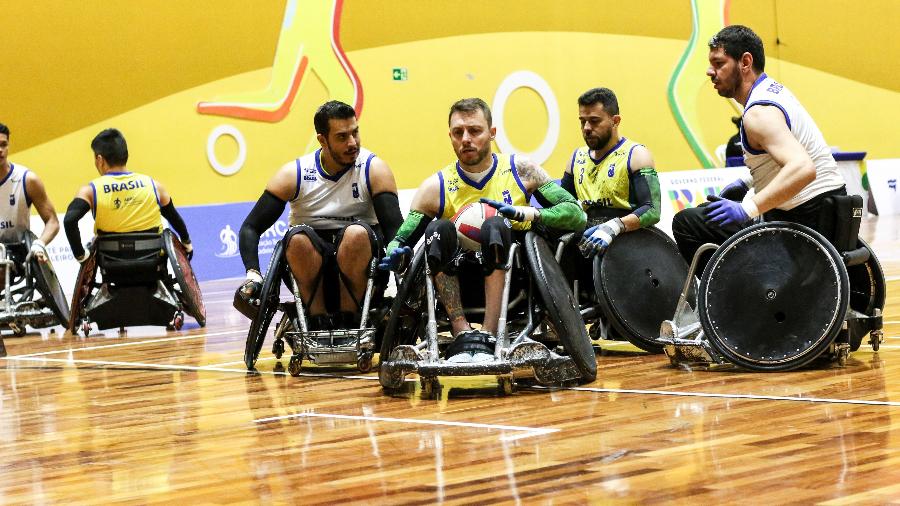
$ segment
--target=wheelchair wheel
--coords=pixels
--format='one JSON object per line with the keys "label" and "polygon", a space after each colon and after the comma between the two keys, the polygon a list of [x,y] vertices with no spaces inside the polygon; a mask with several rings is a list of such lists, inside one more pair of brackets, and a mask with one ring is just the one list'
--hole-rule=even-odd
{"label": "wheelchair wheel", "polygon": [[246,341],[244,359],[245,364],[249,370],[254,370],[256,362],[262,349],[269,326],[277,310],[279,303],[280,286],[283,278],[281,273],[286,267],[286,262],[281,241],[278,241],[273,251],[260,292],[260,302],[257,315],[251,322]]}
{"label": "wheelchair wheel", "polygon": [[425,272],[424,264],[425,254],[425,248],[420,248],[415,254],[402,280],[397,288],[397,292],[392,303],[381,341],[380,354],[379,380],[383,387],[390,388],[394,386],[389,377],[390,373],[387,363],[392,352],[399,345],[414,345],[417,337],[421,335],[426,321],[424,306]]}
{"label": "wheelchair wheel", "polygon": [[602,257],[595,257],[593,265],[595,291],[605,314],[609,317],[615,335],[620,335],[636,346],[650,353],[662,353],[664,347],[657,340],[660,323],[674,314],[687,274],[688,266],[680,254],[676,244],[663,232],[653,227],[621,234]]}
{"label": "wheelchair wheel", "polygon": [[562,269],[555,259],[554,253],[545,240],[530,230],[524,240],[526,253],[534,283],[537,287],[547,318],[547,322],[559,337],[561,345],[572,358],[581,375],[581,381],[585,383],[596,380],[597,364],[590,338],[580,314],[577,309],[571,289],[568,285]]}
{"label": "wheelchair wheel", "polygon": [[815,359],[827,349],[841,329],[849,302],[848,276],[841,257],[832,245],[814,230],[799,224],[786,222],[772,222],[755,225],[742,230],[725,241],[713,254],[702,275],[698,297],[699,316],[704,332],[713,348],[736,365],[756,371],[783,371],[798,368]]}
{"label": "wheelchair wheel", "polygon": [[184,246],[171,230],[167,229],[163,231],[164,244],[169,262],[179,286],[178,298],[187,313],[194,317],[201,327],[205,327],[206,321],[206,311],[199,285],[193,271]]}
{"label": "wheelchair wheel", "polygon": [[[32,258],[30,262],[29,268],[33,275],[35,282],[35,287],[42,297],[45,304],[54,314],[57,318],[60,325],[68,325],[70,318],[70,310],[68,302],[54,270],[52,264],[49,260],[45,263],[39,262],[36,258]],[[26,247],[30,250],[31,244],[37,237],[30,231],[26,237]]]}
{"label": "wheelchair wheel", "polygon": [[886,293],[886,285],[882,268],[871,247],[860,238],[858,247],[866,247],[871,253],[869,259],[865,263],[848,267],[848,273],[850,288],[850,307],[855,310],[867,315],[872,315],[875,309],[883,309],[885,305]]}
{"label": "wheelchair wheel", "polygon": [[70,313],[67,327],[70,333],[74,335],[78,330],[78,324],[81,319],[83,310],[91,293],[95,280],[97,268],[96,257],[96,246],[91,248],[91,254],[87,260],[80,266],[79,272],[73,292],[72,302],[70,308]]}

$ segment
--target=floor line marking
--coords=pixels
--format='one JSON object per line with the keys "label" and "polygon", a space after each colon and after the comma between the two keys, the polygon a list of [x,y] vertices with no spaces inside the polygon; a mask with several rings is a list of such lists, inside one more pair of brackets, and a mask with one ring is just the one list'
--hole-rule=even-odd
{"label": "floor line marking", "polygon": [[151,339],[121,343],[94,346],[79,348],[73,348],[18,355],[6,357],[7,359],[33,357],[43,356],[62,353],[86,351],[102,349],[129,346],[133,346],[148,343],[154,343],[180,340],[195,339],[203,337],[211,337],[235,333],[243,333],[243,330],[236,330],[232,331],[226,331],[214,333],[210,333],[186,335],[163,338]]}
{"label": "floor line marking", "polygon": [[[128,367],[142,367],[151,369],[170,370],[205,371],[247,374],[263,374],[277,376],[290,376],[287,371],[248,371],[244,369],[234,369],[219,367],[215,365],[201,366],[191,366],[171,364],[158,364],[134,362],[95,360],[86,359],[50,358],[43,356],[9,356],[0,358],[0,360],[17,361],[29,361],[74,364],[106,365]],[[336,379],[360,379],[372,381],[379,380],[376,376],[343,375],[332,373],[322,373],[300,372],[299,376]]]}
{"label": "floor line marking", "polygon": [[[562,390],[582,391],[602,393],[622,393],[645,394],[669,396],[701,397],[716,398],[784,401],[818,403],[845,404],[871,405],[900,407],[900,402],[894,401],[879,401],[807,397],[775,396],[749,394],[734,394],[693,392],[626,389],[583,387],[566,387]],[[550,390],[555,388],[536,385],[529,388]]]}
{"label": "floor line marking", "polygon": [[[900,402],[806,397],[773,396],[750,394],[737,394],[673,391],[604,388],[588,387],[551,387],[535,385],[521,388],[543,390],[563,390],[580,392],[638,394],[671,396],[758,400],[863,405],[900,407]],[[169,364],[159,364],[79,359],[63,359],[28,356],[9,356],[1,359],[12,361],[34,361],[53,362],[71,364],[84,364],[132,367],[141,367],[164,370],[178,370],[220,372],[247,374],[263,374],[277,376],[288,376],[288,372],[268,371],[248,371],[241,369],[230,369],[213,366],[188,366]],[[315,373],[301,372],[298,376],[307,377],[317,377],[335,379],[353,379],[373,381],[379,381],[376,376],[345,375],[329,373]],[[408,382],[416,382],[412,379],[407,379]]]}
{"label": "floor line marking", "polygon": [[516,431],[530,433],[526,437],[551,434],[561,430],[557,428],[540,428],[467,422],[461,422],[421,419],[397,418],[357,415],[345,415],[314,413],[299,413],[263,418],[253,420],[254,423],[263,423],[294,418],[321,418],[374,421],[431,425],[489,429]]}

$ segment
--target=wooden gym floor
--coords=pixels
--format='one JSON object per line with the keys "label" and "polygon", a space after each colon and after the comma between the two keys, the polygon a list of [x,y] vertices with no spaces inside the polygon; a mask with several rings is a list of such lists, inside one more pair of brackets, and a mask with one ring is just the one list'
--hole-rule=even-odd
{"label": "wooden gym floor", "polygon": [[186,331],[168,332],[158,328],[131,328],[125,338],[113,330],[87,338],[46,332],[5,340],[9,355],[0,361],[0,500],[4,503],[350,503],[664,503],[900,503],[900,228],[897,217],[866,220],[863,233],[877,251],[889,281],[884,343],[877,354],[866,344],[851,356],[847,366],[768,374],[675,369],[664,356],[650,356],[618,344],[598,356],[598,380],[584,387],[553,390],[522,389],[512,396],[498,396],[492,378],[446,378],[440,400],[421,400],[417,393],[397,399],[383,395],[374,373],[362,375],[352,369],[309,369],[300,379],[277,371],[268,344],[261,355],[259,375],[247,375],[241,362],[248,321],[230,307],[236,280],[204,283],[210,325],[199,330],[189,317]]}

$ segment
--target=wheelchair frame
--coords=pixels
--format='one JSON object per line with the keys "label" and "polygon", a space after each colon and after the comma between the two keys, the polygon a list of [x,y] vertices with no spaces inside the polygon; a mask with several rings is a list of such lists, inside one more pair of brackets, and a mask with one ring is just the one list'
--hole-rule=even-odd
{"label": "wheelchair frame", "polygon": [[[368,267],[366,291],[364,296],[359,328],[312,331],[308,329],[306,309],[301,297],[298,283],[284,257],[283,243],[279,241],[270,261],[260,296],[259,312],[248,332],[245,354],[245,364],[250,371],[255,370],[255,364],[263,345],[268,328],[275,311],[282,309],[282,316],[273,333],[274,339],[272,351],[278,360],[284,354],[286,341],[292,353],[288,365],[288,372],[293,376],[299,376],[302,370],[302,361],[305,357],[317,365],[355,365],[362,372],[371,372],[378,327],[368,325],[377,319],[371,315],[371,302],[374,294],[377,260],[374,256]],[[293,300],[285,303],[280,302],[280,284],[286,280]]]}
{"label": "wheelchair frame", "polygon": [[[673,365],[705,368],[740,367],[760,371],[784,371],[801,367],[816,359],[823,358],[844,367],[851,352],[860,346],[857,340],[854,344],[854,334],[860,338],[869,332],[869,342],[876,352],[883,339],[881,308],[876,306],[885,304],[882,296],[869,304],[872,314],[866,314],[855,309],[849,305],[850,295],[853,289],[848,280],[846,298],[847,308],[843,315],[834,315],[842,321],[828,343],[819,354],[793,360],[783,366],[768,363],[752,364],[737,364],[726,357],[707,336],[709,329],[698,316],[698,305],[702,302],[698,296],[690,297],[691,292],[698,294],[701,286],[695,276],[699,259],[705,252],[717,250],[721,247],[708,242],[698,249],[693,259],[673,319],[662,321],[659,340],[664,344],[664,350]],[[876,283],[879,277],[883,289],[884,281],[880,266],[871,249],[862,239],[858,239],[859,248],[850,252],[838,253],[830,243],[813,230],[798,224],[786,223],[793,228],[801,227],[798,231],[807,233],[832,250],[834,255],[844,261],[835,263],[842,272],[837,273],[845,279],[849,268],[869,262],[873,264],[871,275]],[[786,222],[768,222],[751,228],[762,230],[764,226],[778,227]],[[732,237],[744,234],[745,229]],[[704,271],[704,279],[709,275]],[[873,294],[872,298],[877,299],[877,295]]]}
{"label": "wheelchair frame", "polygon": [[[529,284],[526,305],[527,321],[515,337],[511,337],[509,330],[510,291],[514,264],[521,263],[518,243],[512,243],[507,262],[503,267],[505,274],[493,360],[473,363],[454,363],[440,357],[440,344],[453,340],[442,340],[439,334],[437,309],[438,301],[434,291],[434,280],[422,247],[416,252],[394,302],[382,345],[379,379],[385,391],[390,393],[403,385],[408,374],[417,373],[422,387],[422,395],[427,398],[435,397],[441,389],[438,376],[496,375],[499,389],[506,394],[512,394],[517,379],[532,378],[543,385],[557,385],[579,380],[593,381],[596,376],[596,362],[587,332],[574,305],[574,298],[565,282],[561,285],[568,293],[572,317],[578,321],[577,327],[571,330],[580,335],[572,337],[565,331],[554,336],[568,349],[581,345],[581,350],[567,350],[573,354],[589,355],[593,368],[583,363],[580,368],[572,356],[559,355],[531,337],[540,327],[540,335],[551,338],[545,341],[554,341],[545,323],[536,317],[541,311],[551,312],[547,307],[537,308],[535,302],[535,278],[528,275]],[[420,269],[424,271],[426,307],[424,329],[421,320],[413,330],[415,343],[392,346],[395,338],[388,333],[397,330],[399,315],[408,295],[408,285],[415,283]],[[563,279],[556,259],[542,238],[530,231],[526,235],[526,241],[540,241],[553,260],[559,279]],[[542,255],[540,244],[536,242],[533,255]],[[543,273],[544,265],[537,259],[529,263],[536,263]],[[467,314],[479,312],[470,308]],[[567,322],[556,322],[563,328]],[[424,335],[417,335],[418,330],[424,330]],[[522,302],[517,296],[514,302],[518,304]]]}
{"label": "wheelchair frame", "polygon": [[[25,271],[21,280],[14,284],[12,282],[12,269],[17,264],[8,257],[7,244],[0,243],[0,263],[5,271],[4,294],[0,308],[0,326],[9,327],[18,338],[26,334],[26,324],[36,328],[43,328],[67,324],[69,308],[57,279],[56,288],[59,293],[53,295],[54,286],[40,286],[50,280],[37,280],[38,274],[33,271],[32,262],[38,262],[33,259],[22,264]],[[36,266],[44,271],[41,276],[45,277],[49,275],[56,279],[55,273],[48,259],[47,267]],[[25,245],[26,249],[30,249],[30,244],[35,237],[29,230]],[[59,296],[61,300],[47,300],[54,295]],[[34,300],[36,293],[40,295],[42,299]],[[14,300],[15,294],[19,295],[19,301]]]}

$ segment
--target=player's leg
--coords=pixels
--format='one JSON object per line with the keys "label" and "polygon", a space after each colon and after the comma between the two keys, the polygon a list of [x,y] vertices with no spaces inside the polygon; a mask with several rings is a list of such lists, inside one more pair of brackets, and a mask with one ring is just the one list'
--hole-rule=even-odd
{"label": "player's leg", "polygon": [[336,258],[341,280],[340,285],[340,320],[337,325],[341,328],[352,328],[358,326],[360,317],[359,312],[361,308],[367,285],[369,267],[373,256],[379,247],[377,238],[373,230],[367,225],[361,223],[348,225],[337,235],[336,242],[337,253]]}
{"label": "player's leg", "polygon": [[[326,318],[325,302],[322,287],[322,274],[323,258],[331,245],[326,244],[312,228],[304,225],[292,227],[285,238],[285,255],[293,275],[298,283],[302,300],[307,307],[311,327],[320,327],[322,319]],[[311,330],[321,330],[318,328],[311,328]]]}

